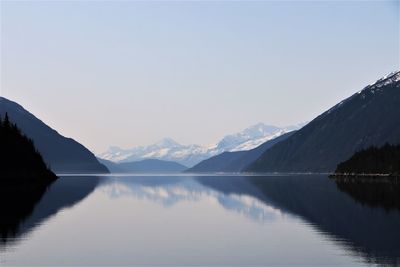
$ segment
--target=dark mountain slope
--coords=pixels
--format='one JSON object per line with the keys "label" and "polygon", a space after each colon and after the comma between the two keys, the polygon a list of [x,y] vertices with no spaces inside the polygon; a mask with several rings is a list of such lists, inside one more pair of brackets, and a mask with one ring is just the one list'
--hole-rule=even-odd
{"label": "dark mountain slope", "polygon": [[17,124],[25,135],[32,139],[36,147],[52,170],[56,172],[71,173],[107,173],[108,171],[104,165],[100,164],[94,155],[82,145],[70,138],[65,137],[49,127],[33,115],[27,111],[21,106],[14,102],[0,96],[0,115],[3,116],[7,111],[13,122]]}
{"label": "dark mountain slope", "polygon": [[126,172],[122,169],[124,168],[119,167],[119,164],[112,161],[99,158],[97,158],[99,162],[106,166],[111,173],[123,173]]}
{"label": "dark mountain slope", "polygon": [[295,131],[291,131],[293,132],[286,133],[278,137],[268,141],[261,145],[253,149],[247,151],[225,152],[215,156],[203,161],[191,168],[186,171],[187,172],[201,173],[204,172],[239,172],[241,171],[260,156],[263,153],[276,144],[284,140],[293,135]]}
{"label": "dark mountain slope", "polygon": [[378,80],[375,84],[369,86],[338,104],[315,119],[287,139],[274,146],[262,155],[245,170],[255,172],[329,172],[334,171],[337,164],[347,159],[355,152],[372,145],[380,146],[386,143],[396,144],[400,143],[400,71]]}
{"label": "dark mountain slope", "polygon": [[186,171],[190,173],[200,173],[223,172],[233,172],[240,171],[239,167],[230,168],[231,163],[236,161],[243,157],[248,151],[237,151],[235,152],[225,152],[202,161]]}
{"label": "dark mountain slope", "polygon": [[99,159],[102,163],[108,167],[111,172],[118,173],[178,173],[183,171],[187,169],[187,167],[183,165],[176,162],[154,159],[149,159],[138,161],[130,162],[116,163],[107,160]]}
{"label": "dark mountain slope", "polygon": [[38,182],[49,181],[55,180],[57,178],[46,165],[42,157],[35,148],[32,140],[23,135],[18,127],[14,124],[10,122],[6,112],[4,120],[0,117],[0,165],[1,181],[16,180],[22,184],[22,181],[29,180],[29,182],[34,180]]}

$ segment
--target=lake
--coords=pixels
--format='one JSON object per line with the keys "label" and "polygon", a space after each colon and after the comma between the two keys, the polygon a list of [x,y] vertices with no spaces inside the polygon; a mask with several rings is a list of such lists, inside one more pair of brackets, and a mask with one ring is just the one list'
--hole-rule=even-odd
{"label": "lake", "polygon": [[32,207],[28,207],[18,214],[6,214],[7,218],[15,216],[15,223],[2,226],[0,248],[0,265],[117,265],[220,266],[338,266],[395,265],[400,264],[400,211],[398,203],[399,187],[395,185],[371,186],[361,192],[356,185],[341,185],[323,175],[219,176],[126,176],[65,176],[54,182]]}

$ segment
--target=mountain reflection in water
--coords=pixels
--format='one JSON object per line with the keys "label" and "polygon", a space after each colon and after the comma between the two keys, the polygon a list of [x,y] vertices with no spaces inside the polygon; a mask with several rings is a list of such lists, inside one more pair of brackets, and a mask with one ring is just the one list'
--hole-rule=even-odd
{"label": "mountain reflection in water", "polygon": [[400,263],[400,248],[399,244],[400,236],[400,212],[396,201],[388,201],[386,198],[380,206],[379,198],[374,197],[374,201],[362,201],[359,194],[354,195],[358,190],[347,184],[345,190],[342,185],[337,184],[326,176],[306,175],[285,176],[284,175],[259,177],[223,176],[210,176],[192,177],[186,176],[108,177],[99,178],[95,177],[63,177],[54,183],[38,202],[33,210],[32,214],[26,218],[21,218],[12,236],[2,237],[5,241],[0,246],[7,246],[10,242],[23,239],[29,240],[29,233],[64,208],[71,207],[86,198],[94,191],[102,192],[112,200],[129,197],[157,203],[166,209],[172,208],[180,203],[195,203],[203,200],[221,206],[224,210],[236,213],[261,224],[281,221],[286,218],[303,221],[314,228],[321,236],[334,242],[355,257],[362,259],[364,263],[371,263],[395,265]]}
{"label": "mountain reflection in water", "polygon": [[[0,236],[1,240],[0,247],[9,245],[8,243],[12,243],[21,239],[37,226],[43,223],[62,209],[71,207],[89,195],[96,187],[99,184],[100,178],[94,176],[88,177],[77,177],[60,178],[54,182],[46,189],[38,191],[36,190],[27,195],[34,195],[28,199],[23,195],[27,193],[23,189],[10,200],[10,196],[3,194],[0,197],[2,203],[7,203],[8,207],[6,210],[2,210],[2,217],[10,218],[6,221],[13,223],[0,224],[2,229]],[[17,198],[23,199],[17,205],[12,201]],[[16,209],[22,212],[15,212]]]}

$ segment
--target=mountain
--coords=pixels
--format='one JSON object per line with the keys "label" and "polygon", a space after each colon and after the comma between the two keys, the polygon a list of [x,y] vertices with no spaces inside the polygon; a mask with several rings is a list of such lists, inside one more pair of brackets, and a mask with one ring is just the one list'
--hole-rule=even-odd
{"label": "mountain", "polygon": [[129,149],[122,149],[118,147],[112,147],[106,152],[99,155],[97,157],[119,163],[126,162],[134,162],[146,159],[157,159],[167,161],[172,161],[180,163],[180,164],[189,166],[208,157],[208,153],[206,148],[196,145],[182,145],[169,138],[166,138],[156,143],[148,146],[140,146]]}
{"label": "mountain", "polygon": [[216,156],[214,156],[199,163],[193,167],[187,170],[186,172],[199,173],[210,172],[240,172],[259,157],[263,153],[276,144],[288,138],[293,135],[295,131],[292,131],[279,136],[273,139],[268,141],[261,145],[253,149],[245,151],[225,152]]}
{"label": "mountain", "polygon": [[0,115],[3,116],[7,112],[11,118],[12,122],[18,124],[17,125],[25,135],[32,139],[36,147],[43,157],[45,162],[54,172],[65,173],[107,173],[108,169],[97,160],[93,153],[92,153],[82,145],[71,138],[67,138],[61,135],[56,131],[52,129],[21,106],[3,97],[0,97]]}
{"label": "mountain", "polygon": [[16,181],[22,185],[26,184],[28,182],[35,181],[39,183],[45,183],[57,179],[57,177],[46,165],[42,157],[35,147],[32,140],[23,135],[18,127],[10,121],[7,113],[6,113],[3,121],[0,116],[0,170],[1,176],[0,183],[9,182],[13,183]]}
{"label": "mountain", "polygon": [[250,150],[262,144],[287,132],[299,129],[302,125],[289,126],[281,128],[260,123],[246,129],[239,133],[228,135],[223,138],[217,143],[209,146],[191,145],[182,145],[169,138],[166,138],[152,145],[135,147],[131,149],[122,149],[118,147],[111,147],[105,152],[97,156],[100,158],[117,162],[123,162],[138,161],[144,159],[157,159],[177,162],[183,165],[191,167],[204,160],[227,151],[233,151]]}
{"label": "mountain", "polygon": [[100,159],[98,160],[103,163],[112,173],[179,173],[187,169],[187,167],[181,164],[174,162],[155,159],[147,159],[139,161],[131,162],[126,162],[116,163],[108,160]]}
{"label": "mountain", "polygon": [[386,143],[395,144],[400,144],[400,72],[395,72],[384,77],[336,105],[316,118],[289,138],[277,144],[263,154],[245,170],[251,172],[331,172],[335,170],[337,164],[347,159],[355,152],[373,145],[380,146]]}
{"label": "mountain", "polygon": [[107,167],[107,168],[110,172],[111,173],[121,173],[125,172],[122,168],[118,166],[119,164],[112,161],[107,160],[99,158],[97,158],[100,163]]}
{"label": "mountain", "polygon": [[145,159],[147,160],[143,160],[136,162],[127,162],[119,163],[119,166],[126,170],[130,171],[143,173],[148,172],[156,172],[158,173],[163,172],[161,173],[169,172],[167,173],[173,172],[171,173],[181,172],[187,169],[187,167],[181,164],[174,162],[155,159]]}
{"label": "mountain", "polygon": [[231,151],[237,151],[250,150],[257,147],[262,144],[279,136],[285,133],[301,128],[305,124],[301,124],[292,126],[282,127],[282,128],[261,123],[257,124],[245,129],[241,132],[234,134],[225,136],[222,140],[219,141],[215,147],[218,152]]}

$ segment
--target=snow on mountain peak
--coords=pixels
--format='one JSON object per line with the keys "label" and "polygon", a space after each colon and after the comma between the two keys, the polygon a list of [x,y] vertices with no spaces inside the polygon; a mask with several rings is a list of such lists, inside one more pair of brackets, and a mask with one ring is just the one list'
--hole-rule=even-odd
{"label": "snow on mountain peak", "polygon": [[392,83],[399,82],[400,80],[400,71],[396,71],[388,74],[377,80],[375,83],[368,86],[364,89],[371,89],[373,90],[380,87],[388,85]]}
{"label": "snow on mountain peak", "polygon": [[182,145],[178,143],[174,140],[171,138],[165,138],[155,143],[154,145],[164,148],[178,147],[182,146]]}
{"label": "snow on mountain peak", "polygon": [[394,71],[382,77],[376,81],[376,82],[365,87],[352,96],[342,101],[334,106],[325,113],[329,114],[345,104],[351,99],[355,97],[360,97],[364,99],[365,99],[368,94],[374,94],[381,91],[383,86],[385,86],[394,83],[399,83],[395,86],[400,87],[400,71]]}
{"label": "snow on mountain peak", "polygon": [[258,123],[243,130],[243,131],[233,134],[228,135],[226,136],[214,146],[216,150],[221,153],[225,151],[231,151],[246,150],[251,149],[257,146],[261,142],[250,142],[255,144],[251,146],[249,142],[247,146],[242,145],[250,141],[253,141],[261,139],[267,141],[275,135],[282,131],[283,129],[275,126],[267,125],[263,123]]}

